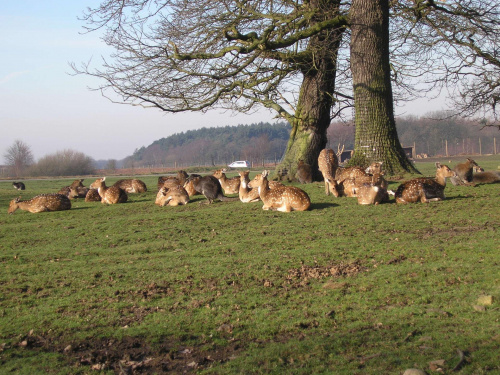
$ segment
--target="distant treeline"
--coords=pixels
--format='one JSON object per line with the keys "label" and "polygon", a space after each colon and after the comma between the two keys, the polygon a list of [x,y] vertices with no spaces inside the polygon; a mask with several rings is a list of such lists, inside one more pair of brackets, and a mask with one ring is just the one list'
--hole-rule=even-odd
{"label": "distant treeline", "polygon": [[[158,140],[146,147],[141,147],[119,164],[125,167],[140,167],[151,166],[182,167],[194,165],[225,165],[236,160],[248,160],[256,165],[280,160],[286,148],[291,128],[286,122],[266,123],[198,129],[175,134]],[[476,122],[458,118],[445,118],[445,113],[441,112],[418,117],[413,115],[397,118],[397,127],[400,140],[403,146],[416,146],[416,153],[430,156],[441,155],[452,155],[463,154],[494,153],[494,138],[500,135],[496,128],[482,128]],[[335,121],[328,129],[328,142],[327,146],[337,151],[338,147],[350,150],[354,147],[355,126]]]}

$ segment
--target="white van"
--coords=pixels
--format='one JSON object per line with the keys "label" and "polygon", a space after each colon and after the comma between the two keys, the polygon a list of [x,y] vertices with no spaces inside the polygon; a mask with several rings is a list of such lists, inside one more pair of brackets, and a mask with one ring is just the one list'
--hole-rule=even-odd
{"label": "white van", "polygon": [[250,168],[250,162],[248,161],[235,161],[228,165],[229,168]]}

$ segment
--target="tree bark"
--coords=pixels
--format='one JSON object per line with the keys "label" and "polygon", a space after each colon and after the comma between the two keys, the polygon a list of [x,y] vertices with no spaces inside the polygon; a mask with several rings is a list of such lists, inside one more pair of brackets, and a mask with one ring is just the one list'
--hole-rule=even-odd
{"label": "tree bark", "polygon": [[[300,159],[311,166],[314,180],[320,180],[322,177],[318,169],[317,161],[320,151],[326,146],[327,140],[326,132],[331,122],[331,109],[334,102],[334,94],[336,74],[337,57],[343,32],[343,28],[325,31],[311,38],[308,45],[307,50],[312,57],[310,62],[299,65],[303,78],[295,114],[291,122],[292,130],[286,150],[281,162],[276,168],[276,174],[284,169],[288,170],[289,175],[294,176]],[[310,2],[310,6],[322,9],[312,21],[320,21],[329,14],[337,13],[339,8],[340,0],[316,0]]]}
{"label": "tree bark", "polygon": [[353,0],[350,11],[351,27],[351,41],[350,50],[355,106],[355,144],[354,153],[349,164],[365,166],[375,161],[383,162],[385,173],[392,174],[404,172],[419,173],[406,156],[399,141],[394,118],[393,99],[391,84],[389,54],[389,0]]}

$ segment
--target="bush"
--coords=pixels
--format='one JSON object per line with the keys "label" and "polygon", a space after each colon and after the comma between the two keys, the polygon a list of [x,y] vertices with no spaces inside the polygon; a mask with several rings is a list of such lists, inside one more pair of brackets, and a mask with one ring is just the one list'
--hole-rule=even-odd
{"label": "bush", "polygon": [[54,154],[50,154],[43,157],[34,165],[30,168],[30,175],[35,176],[66,176],[85,175],[94,173],[95,167],[92,158],[80,152],[72,150],[62,150],[64,151],[59,151]]}

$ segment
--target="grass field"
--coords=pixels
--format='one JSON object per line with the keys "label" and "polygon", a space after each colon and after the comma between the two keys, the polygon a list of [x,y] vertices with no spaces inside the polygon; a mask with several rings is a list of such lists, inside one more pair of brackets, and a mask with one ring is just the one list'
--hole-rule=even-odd
{"label": "grass field", "polygon": [[[262,211],[262,203],[218,202],[212,205],[199,204],[205,198],[197,197],[185,207],[155,207],[156,176],[139,177],[148,184],[149,192],[129,196],[129,203],[111,206],[74,200],[71,211],[34,214],[22,211],[7,215],[9,201],[20,194],[11,187],[12,181],[0,181],[0,367],[2,373],[28,374],[149,373],[256,374],[401,374],[408,368],[419,368],[429,373],[500,374],[500,275],[499,270],[500,184],[465,187],[446,186],[447,200],[430,204],[359,206],[355,199],[325,196],[322,182],[299,186],[311,196],[311,211],[286,213]],[[27,190],[20,193],[25,199],[41,193],[55,192],[72,180],[25,180]],[[475,158],[486,170],[497,170],[500,160],[498,156]],[[417,164],[424,175],[434,175],[434,165],[429,161]],[[390,188],[396,188],[400,182],[391,180]],[[119,178],[108,177],[110,184]],[[94,181],[87,177],[85,186]]]}

